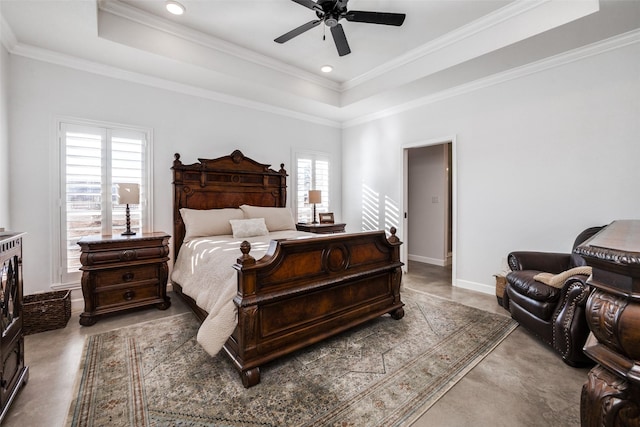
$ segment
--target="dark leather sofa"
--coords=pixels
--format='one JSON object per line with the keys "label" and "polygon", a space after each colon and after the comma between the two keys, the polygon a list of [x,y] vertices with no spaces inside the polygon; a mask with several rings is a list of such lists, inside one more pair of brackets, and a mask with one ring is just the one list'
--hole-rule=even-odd
{"label": "dark leather sofa", "polygon": [[[585,305],[591,289],[586,283],[587,275],[573,275],[567,278],[559,288],[548,285],[534,279],[537,274],[543,272],[558,274],[579,266],[586,266],[585,260],[577,254],[569,253],[555,253],[520,251],[510,253],[507,260],[512,271],[507,274],[503,305],[520,325],[549,345],[562,356],[563,361],[572,366],[583,366],[592,363],[582,350],[589,332],[585,316]],[[573,249],[601,230],[604,227],[592,227],[579,234],[573,245]]]}

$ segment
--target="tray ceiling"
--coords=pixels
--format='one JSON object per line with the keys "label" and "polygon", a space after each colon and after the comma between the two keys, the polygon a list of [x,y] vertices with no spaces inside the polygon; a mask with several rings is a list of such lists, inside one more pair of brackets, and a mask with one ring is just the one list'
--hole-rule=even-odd
{"label": "tray ceiling", "polygon": [[[0,7],[4,45],[13,53],[217,99],[339,124],[412,102],[445,90],[638,28],[640,24],[640,2],[633,0],[349,0],[348,9],[406,13],[407,18],[401,27],[341,21],[352,50],[350,55],[339,57],[330,34],[322,24],[284,44],[275,43],[273,39],[315,17],[312,11],[290,0],[179,0],[186,8],[185,15],[175,16],[166,13],[164,0],[29,0],[1,0]],[[325,64],[333,66],[334,72],[325,75],[318,69]]]}

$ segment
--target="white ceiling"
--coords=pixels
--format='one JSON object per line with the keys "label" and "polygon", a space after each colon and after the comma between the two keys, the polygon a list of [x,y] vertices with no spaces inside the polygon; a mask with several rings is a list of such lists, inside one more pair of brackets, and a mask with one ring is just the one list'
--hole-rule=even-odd
{"label": "white ceiling", "polygon": [[[233,1],[215,0],[179,0],[187,8],[183,16],[174,16],[165,11],[163,0],[120,0],[125,4],[174,23],[196,30],[215,38],[278,60],[310,72],[320,75],[320,67],[325,64],[334,65],[334,72],[325,77],[340,82],[347,81],[480,18],[512,2],[514,0],[442,0],[428,1],[406,0],[350,0],[348,9],[401,13],[408,15],[401,27],[341,21],[352,51],[350,55],[339,58],[329,30],[325,25],[320,25],[283,44],[274,43],[275,38],[307,22],[317,19],[314,12],[290,0],[237,0]],[[105,7],[114,0],[104,3]]]}
{"label": "white ceiling", "polygon": [[[348,9],[405,13],[407,18],[401,27],[341,21],[352,51],[349,55],[339,58],[329,30],[323,42],[323,24],[283,44],[274,43],[273,39],[315,18],[314,12],[290,0],[178,0],[187,8],[183,16],[172,16],[165,11],[162,0],[0,0],[2,42],[11,53],[147,84],[339,126],[347,122],[408,103],[454,87],[640,28],[640,0],[349,0]],[[335,71],[327,76],[318,70],[324,64],[331,64]]]}

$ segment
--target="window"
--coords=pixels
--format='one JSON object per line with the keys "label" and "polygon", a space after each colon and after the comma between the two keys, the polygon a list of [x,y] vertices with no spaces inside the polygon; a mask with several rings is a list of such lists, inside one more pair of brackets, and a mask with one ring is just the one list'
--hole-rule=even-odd
{"label": "window", "polygon": [[132,230],[139,232],[151,229],[150,222],[150,150],[149,143],[150,131],[59,121],[60,176],[60,282],[65,283],[78,281],[80,277],[80,249],[77,243],[81,237],[89,235],[101,235],[118,234],[125,230],[125,206],[117,203],[117,183],[138,183],[140,187],[140,204],[129,205]]}
{"label": "window", "polygon": [[313,222],[313,204],[309,204],[308,194],[309,190],[321,190],[321,203],[316,204],[316,212],[328,212],[330,204],[329,180],[330,164],[328,155],[317,153],[296,153],[296,186],[295,201],[297,222]]}

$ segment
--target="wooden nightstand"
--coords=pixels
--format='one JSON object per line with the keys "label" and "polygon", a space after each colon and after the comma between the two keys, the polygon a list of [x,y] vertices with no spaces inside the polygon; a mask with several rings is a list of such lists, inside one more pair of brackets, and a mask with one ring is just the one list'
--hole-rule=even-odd
{"label": "wooden nightstand", "polygon": [[302,231],[320,234],[327,234],[345,232],[345,228],[346,224],[342,223],[335,223],[331,224],[323,223],[324,224],[318,223],[315,224],[311,223],[297,223],[296,227],[298,231]]}
{"label": "wooden nightstand", "polygon": [[78,243],[81,248],[82,289],[85,305],[84,312],[80,314],[80,324],[86,326],[95,324],[99,316],[138,307],[153,305],[162,310],[167,309],[170,305],[170,298],[165,295],[168,276],[169,235],[161,232],[154,233],[142,233],[132,236],[87,236],[80,239]]}

